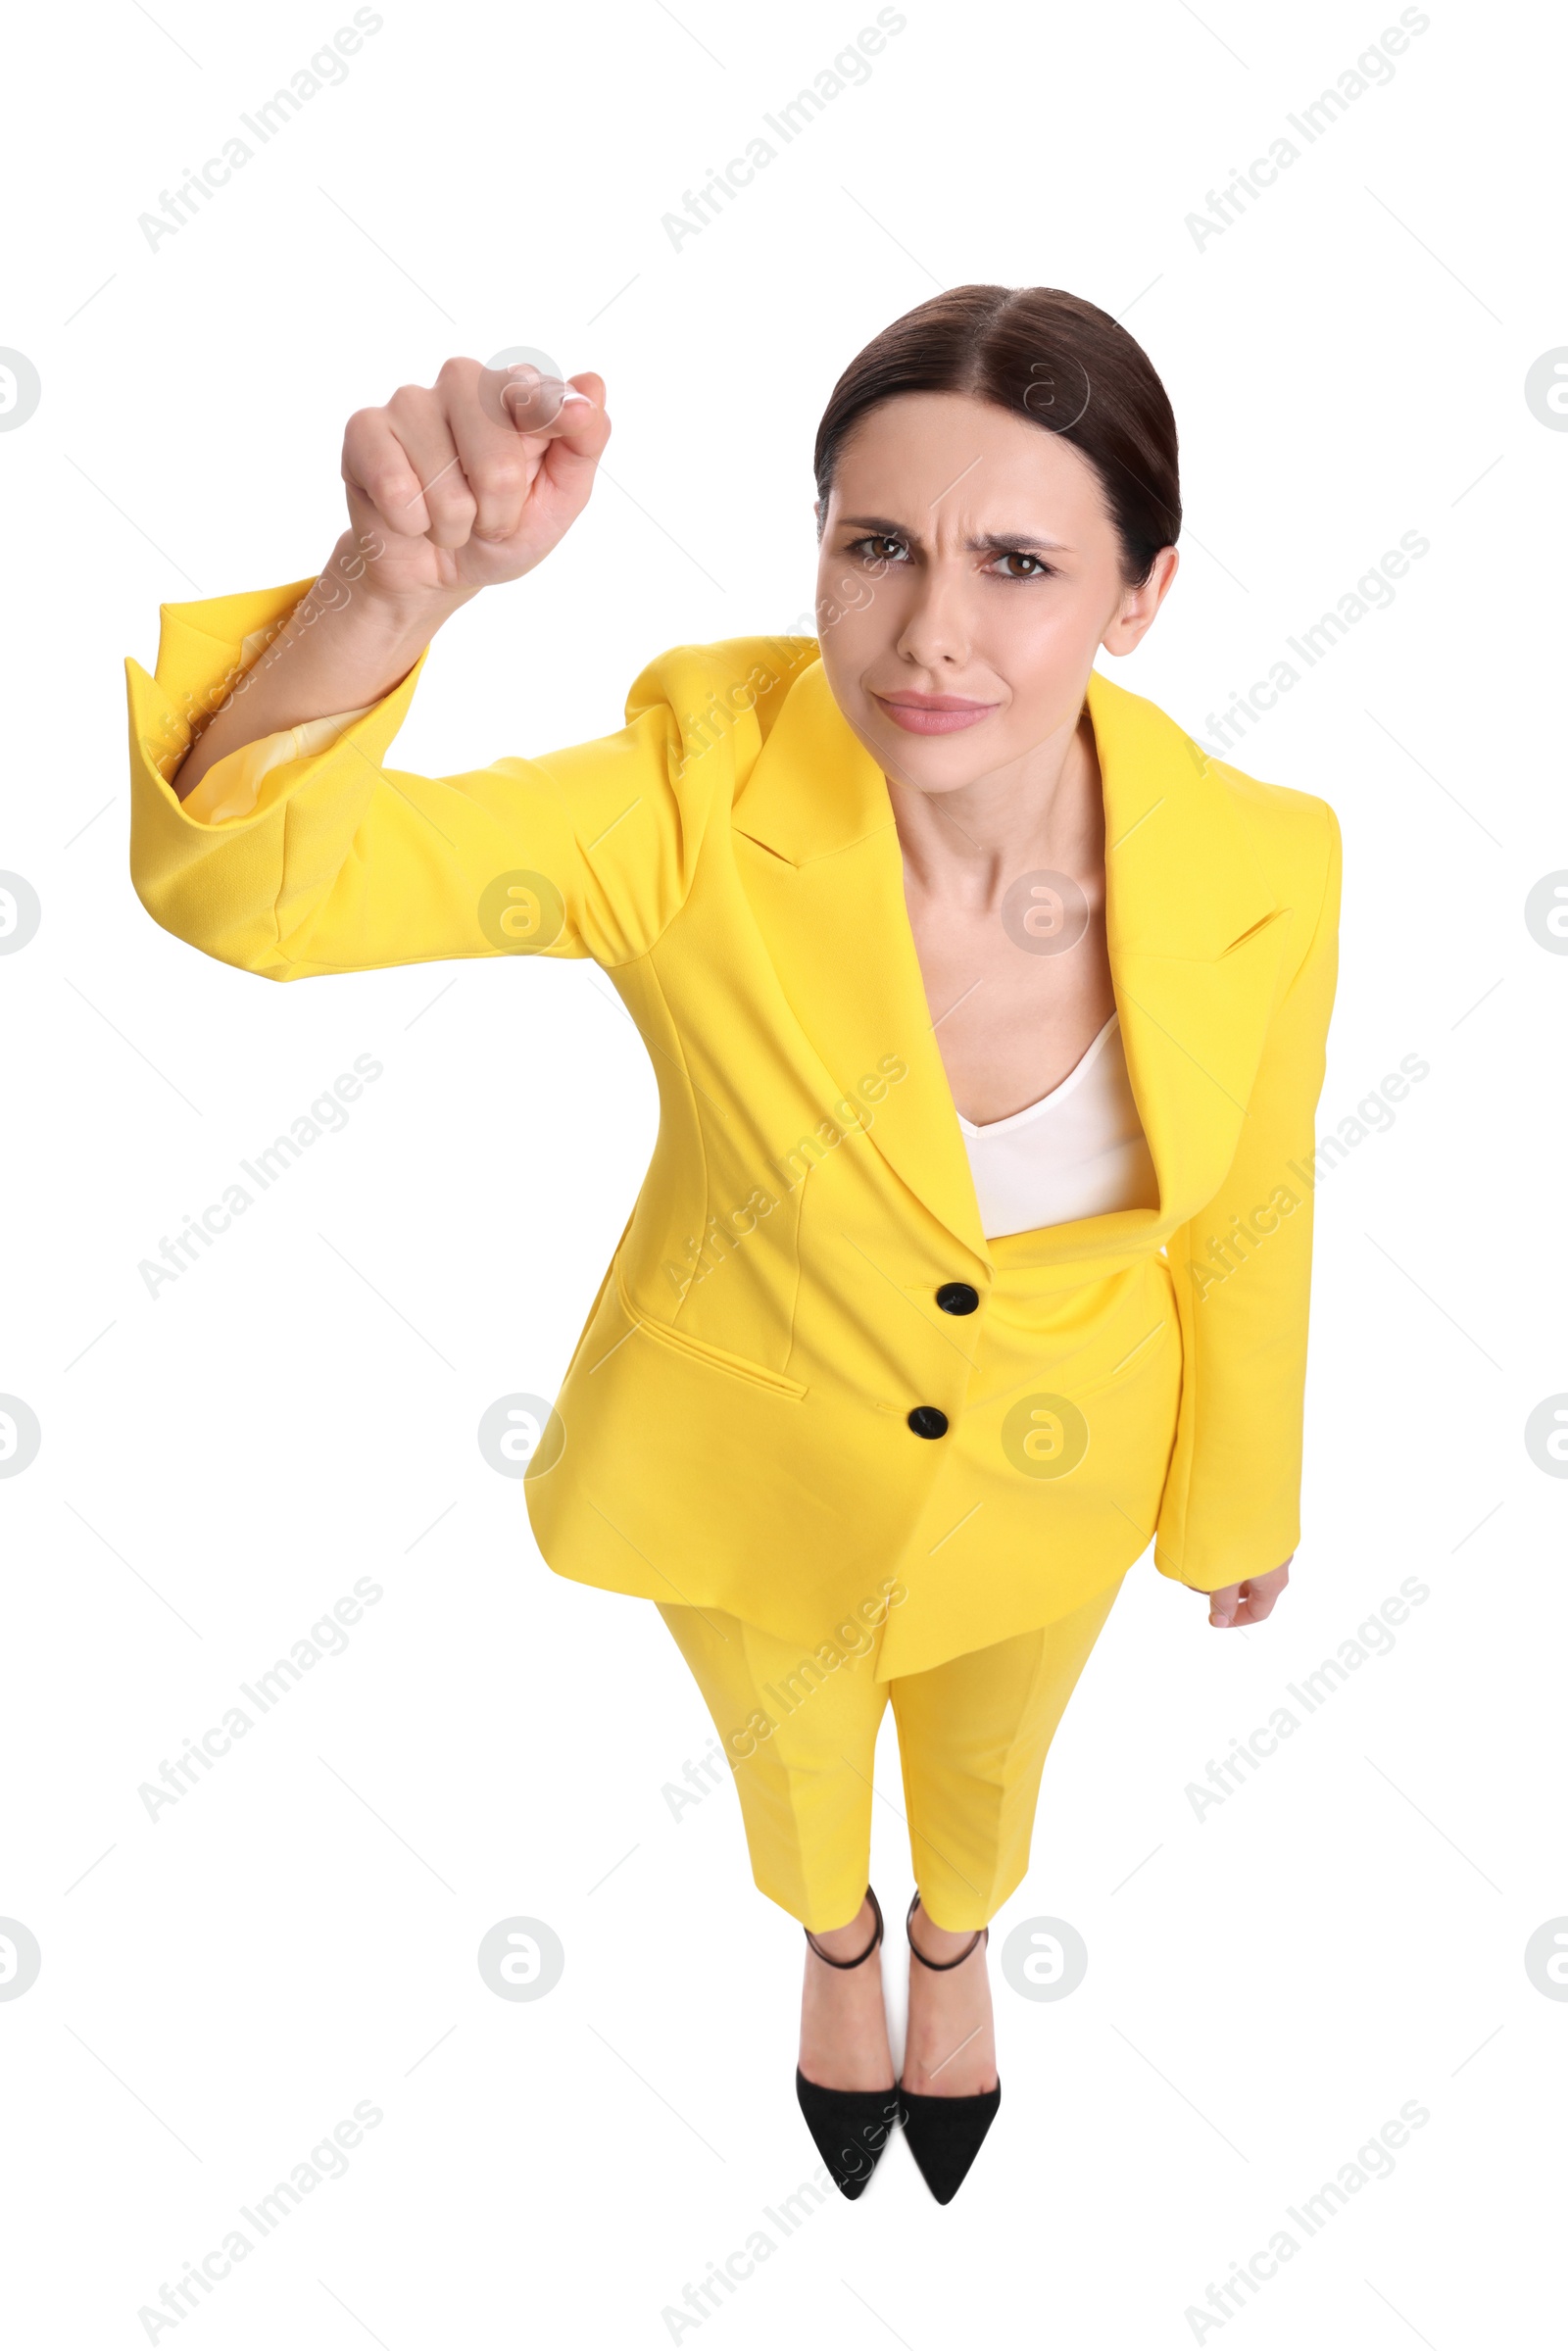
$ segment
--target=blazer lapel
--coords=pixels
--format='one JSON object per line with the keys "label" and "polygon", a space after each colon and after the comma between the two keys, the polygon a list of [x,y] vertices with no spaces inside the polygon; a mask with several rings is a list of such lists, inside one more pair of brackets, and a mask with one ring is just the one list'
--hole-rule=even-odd
{"label": "blazer lapel", "polygon": [[[1047,1229],[1053,1253],[1086,1257],[1106,1247],[1108,1227],[1168,1230],[1214,1196],[1231,1161],[1272,1004],[1279,952],[1288,924],[1258,865],[1231,795],[1200,749],[1159,710],[1095,673],[1088,686],[1106,813],[1107,946],[1130,1081],[1158,1180],[1160,1207]],[[788,999],[839,1094],[852,1097],[890,1053],[908,1067],[870,1112],[869,1138],[912,1193],[976,1260],[993,1267],[906,911],[900,845],[884,774],[837,710],[819,659],[793,685],[734,808],[734,829],[768,855],[747,860],[747,881]]]}
{"label": "blazer lapel", "polygon": [[1216,1194],[1233,1159],[1273,1006],[1281,952],[1290,924],[1257,860],[1234,792],[1200,747],[1157,707],[1093,672],[1087,696],[1102,771],[1105,814],[1107,948],[1130,1081],[1159,1183],[1159,1224],[1166,1230],[1195,1213]]}
{"label": "blazer lapel", "polygon": [[885,777],[839,711],[818,660],[793,685],[735,808],[735,829],[770,854],[748,866],[748,883],[789,1001],[841,1095],[859,1100],[858,1087],[891,1054],[908,1069],[866,1112],[869,1138],[911,1191],[982,1265],[989,1261],[963,1140],[933,1027],[905,900],[902,855]]}

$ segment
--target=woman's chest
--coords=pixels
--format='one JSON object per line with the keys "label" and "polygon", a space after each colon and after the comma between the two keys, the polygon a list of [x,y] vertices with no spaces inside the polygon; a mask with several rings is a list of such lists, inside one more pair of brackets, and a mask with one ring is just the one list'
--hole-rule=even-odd
{"label": "woman's chest", "polygon": [[977,1127],[1010,1117],[1059,1087],[1081,1061],[1116,1007],[1104,934],[1103,907],[1048,888],[1037,895],[1012,890],[994,911],[958,908],[910,894],[909,921],[932,1025],[956,1105]]}

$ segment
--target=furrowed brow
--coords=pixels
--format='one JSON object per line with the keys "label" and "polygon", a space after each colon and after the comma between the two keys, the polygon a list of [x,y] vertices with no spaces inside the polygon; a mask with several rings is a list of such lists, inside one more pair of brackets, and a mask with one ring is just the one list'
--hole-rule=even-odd
{"label": "furrowed brow", "polygon": [[[1067,544],[1042,535],[992,532],[977,535],[964,541],[966,552],[981,552],[1000,555],[1021,555],[1074,552]],[[896,539],[916,549],[924,546],[921,536],[907,524],[886,515],[860,514],[840,516],[840,527]]]}
{"label": "furrowed brow", "polygon": [[985,533],[964,542],[969,552],[988,552],[1000,554],[1029,554],[1073,552],[1066,544],[1044,536]]}
{"label": "furrowed brow", "polygon": [[886,516],[872,515],[847,515],[840,517],[840,526],[899,539],[913,545],[921,545],[919,534],[904,523]]}

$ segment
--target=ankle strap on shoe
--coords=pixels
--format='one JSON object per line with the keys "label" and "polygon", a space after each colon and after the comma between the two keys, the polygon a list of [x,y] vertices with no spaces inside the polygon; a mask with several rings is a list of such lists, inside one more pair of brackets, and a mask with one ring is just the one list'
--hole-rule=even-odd
{"label": "ankle strap on shoe", "polygon": [[884,1927],[883,1916],[873,1889],[868,1885],[865,1898],[870,1902],[875,1922],[873,1935],[863,1951],[856,1957],[848,1959],[837,1959],[823,1950],[810,1930],[804,1930],[808,1943],[814,1955],[831,1967],[841,1970],[857,1968],[872,1955],[883,1939]]}
{"label": "ankle strap on shoe", "polygon": [[924,1967],[935,1972],[947,1972],[962,1964],[982,1942],[989,1939],[989,1926],[976,1931],[967,1945],[956,1957],[945,1962],[934,1961],[921,1952],[909,1932],[910,1925],[920,1902],[918,1888],[911,1899],[906,1922],[906,1936],[911,1953]]}

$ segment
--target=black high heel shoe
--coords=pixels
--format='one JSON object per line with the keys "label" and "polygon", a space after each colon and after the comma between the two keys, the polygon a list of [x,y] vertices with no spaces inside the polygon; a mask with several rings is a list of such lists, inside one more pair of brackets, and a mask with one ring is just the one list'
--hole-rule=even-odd
{"label": "black high heel shoe", "polygon": [[[809,2082],[797,2066],[796,2092],[804,2118],[820,2154],[843,2195],[855,2201],[863,2191],[900,2117],[898,2085],[887,2090],[863,2091],[832,2088]],[[843,1971],[860,1966],[880,1947],[885,1924],[873,1889],[866,1887],[875,1920],[874,1934],[863,1951],[853,1959],[836,1959],[823,1950],[809,1930],[805,1931],[808,1947],[823,1963]]]}
{"label": "black high heel shoe", "polygon": [[[900,2117],[911,2154],[936,2200],[945,2206],[953,2199],[968,2172],[1000,2108],[1000,2079],[994,2089],[970,2095],[950,2097],[905,2091],[900,2082]],[[935,1962],[920,1951],[908,1930],[921,1899],[917,1889],[910,1902],[906,1924],[911,1955],[932,1972],[948,1972],[961,1964],[989,1938],[989,1926],[977,1932],[963,1950],[948,1962]]]}

